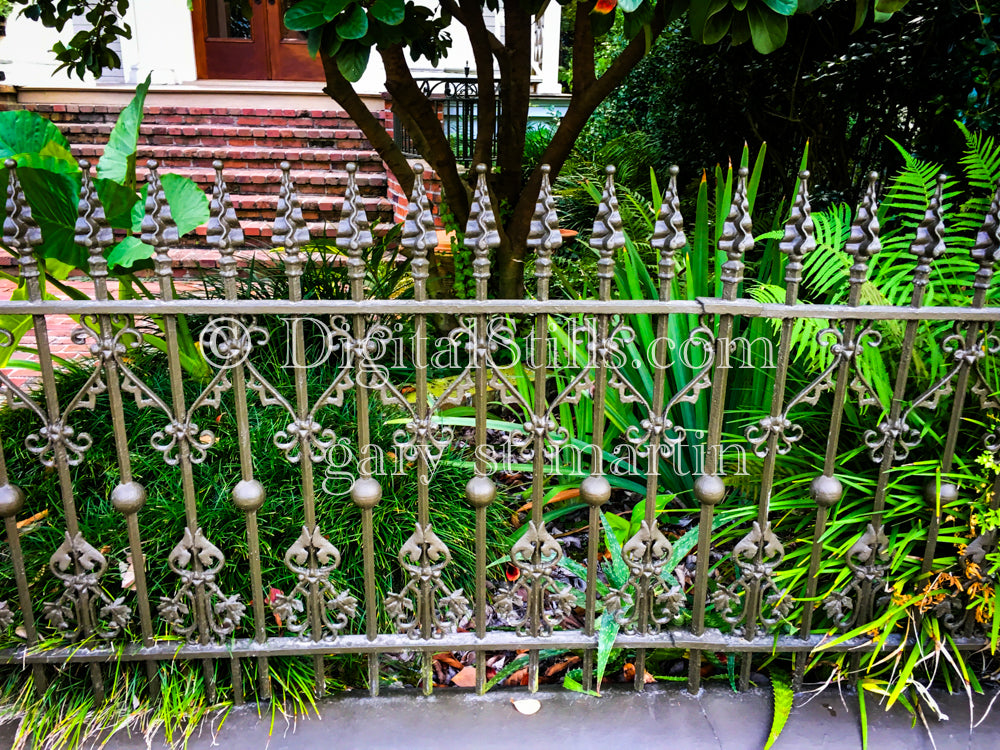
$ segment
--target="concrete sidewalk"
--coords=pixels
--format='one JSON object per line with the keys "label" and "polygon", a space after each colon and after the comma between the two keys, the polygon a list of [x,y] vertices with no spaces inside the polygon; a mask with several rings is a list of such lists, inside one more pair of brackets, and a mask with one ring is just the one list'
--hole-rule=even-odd
{"label": "concrete sidewalk", "polygon": [[[324,700],[320,705],[321,718],[301,719],[290,725],[279,715],[271,735],[271,711],[250,706],[232,710],[215,736],[208,726],[188,746],[193,750],[220,747],[235,750],[378,750],[399,748],[444,750],[505,748],[567,750],[616,750],[620,748],[760,750],[767,740],[772,714],[770,691],[761,688],[735,695],[727,686],[713,685],[696,698],[673,686],[654,686],[641,696],[624,690],[610,690],[600,699],[551,688],[536,694],[542,709],[533,716],[520,715],[510,701],[531,696],[524,690],[498,690],[482,697],[456,691],[439,691],[430,699],[411,692],[392,692],[378,699],[350,696]],[[862,747],[856,696],[829,690],[817,697],[797,695],[794,709],[774,750],[852,750]],[[934,694],[950,721],[931,721],[931,731],[938,750],[1000,748],[1000,702],[970,738],[969,705],[965,695]],[[902,710],[885,711],[868,696],[869,746],[872,750],[922,750],[934,747],[928,733]],[[119,735],[106,744],[107,750],[129,750],[147,747],[142,738]],[[974,697],[975,717],[979,721],[995,693]],[[10,728],[1,730],[0,747],[10,747]],[[167,747],[161,740],[152,747]]]}

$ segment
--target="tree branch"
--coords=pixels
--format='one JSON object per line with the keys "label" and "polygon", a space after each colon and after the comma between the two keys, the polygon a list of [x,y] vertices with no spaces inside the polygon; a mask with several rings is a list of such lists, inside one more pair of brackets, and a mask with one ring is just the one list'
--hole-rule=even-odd
{"label": "tree branch", "polygon": [[386,73],[386,89],[393,98],[393,110],[402,114],[408,127],[412,126],[411,134],[423,139],[418,144],[420,151],[437,174],[442,183],[448,205],[461,225],[468,217],[470,198],[470,191],[459,175],[454,153],[431,102],[413,79],[400,44],[380,49]]}
{"label": "tree branch", "polygon": [[498,140],[498,193],[513,205],[522,191],[522,168],[531,90],[532,31],[531,24],[532,16],[518,0],[510,0],[503,5],[508,64],[501,67],[501,85],[502,115]]}
{"label": "tree branch", "polygon": [[578,4],[575,17],[572,59],[572,71],[573,75],[572,90],[573,95],[593,84],[595,76],[595,63],[594,54],[595,42],[590,21],[590,15],[595,3],[591,1]]}
{"label": "tree branch", "polygon": [[342,74],[334,61],[322,52],[320,56],[324,68],[327,84],[323,91],[342,106],[365,135],[373,147],[396,177],[406,193],[412,190],[414,175],[405,156],[385,128],[383,123],[370,111],[351,84]]}
{"label": "tree branch", "polygon": [[496,98],[494,77],[493,60],[489,47],[488,33],[481,11],[478,0],[460,0],[462,9],[469,22],[464,24],[471,44],[475,61],[478,90],[477,134],[473,157],[474,163],[492,166],[493,158],[493,136],[496,118]]}

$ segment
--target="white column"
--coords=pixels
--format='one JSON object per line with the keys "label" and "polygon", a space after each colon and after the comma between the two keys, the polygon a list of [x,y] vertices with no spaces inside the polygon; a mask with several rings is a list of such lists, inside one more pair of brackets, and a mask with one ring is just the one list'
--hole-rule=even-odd
{"label": "white column", "polygon": [[151,72],[153,84],[177,84],[195,81],[197,77],[191,16],[186,0],[134,0],[132,4],[132,17],[133,38],[128,63],[124,66],[126,79],[131,83],[140,82]]}
{"label": "white column", "polygon": [[558,94],[562,91],[558,79],[560,37],[561,5],[554,1],[549,3],[543,15],[543,35],[542,78],[538,85],[537,94]]}

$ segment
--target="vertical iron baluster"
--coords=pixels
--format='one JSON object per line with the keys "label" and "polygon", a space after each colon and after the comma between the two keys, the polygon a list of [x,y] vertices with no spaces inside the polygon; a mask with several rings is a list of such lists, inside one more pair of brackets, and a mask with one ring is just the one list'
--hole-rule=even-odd
{"label": "vertical iron baluster", "polygon": [[[37,645],[38,638],[22,550],[20,544],[20,531],[17,526],[16,514],[23,508],[25,496],[20,487],[10,483],[2,444],[0,440],[0,518],[3,518],[18,595],[18,601],[24,627],[26,644],[30,649]],[[44,693],[48,684],[44,669],[41,664],[32,664],[32,673],[35,693],[38,698]]]}
{"label": "vertical iron baluster", "polygon": [[[310,242],[310,236],[290,174],[290,163],[284,161],[279,164],[281,171],[281,184],[272,235],[272,245],[282,249],[281,256],[289,286],[289,301],[302,302],[301,279],[307,259],[300,249]],[[305,427],[311,423],[305,353],[305,341],[302,317],[294,317],[292,329],[294,359],[296,423],[304,427],[298,429],[299,454],[303,500],[304,526],[310,538],[319,533],[316,525],[313,456],[309,429]],[[307,600],[308,621],[312,640],[320,641],[323,631],[319,601],[318,583],[310,582]],[[314,692],[318,698],[325,693],[325,670],[323,657],[317,654],[313,657],[315,676]],[[316,567],[315,553],[308,553],[310,567]]]}
{"label": "vertical iron baluster", "polygon": [[[734,326],[734,315],[720,315],[714,353],[715,368],[712,381],[711,402],[706,444],[704,473],[694,482],[694,494],[700,505],[699,532],[697,551],[697,563],[691,629],[694,635],[703,635],[704,627],[711,542],[711,529],[715,507],[725,497],[725,486],[719,475],[721,459],[721,436],[729,369],[724,366],[727,362]],[[747,251],[753,247],[752,226],[746,192],[749,170],[741,166],[733,200],[717,247],[728,256],[721,268],[724,300],[735,300],[744,270],[742,259]],[[689,660],[688,690],[696,694],[700,688],[701,651],[691,650]]]}
{"label": "vertical iron baluster", "polygon": [[[25,630],[26,643],[29,648],[37,645],[38,637],[20,540],[20,532],[17,526],[16,514],[22,509],[25,499],[23,490],[9,481],[4,450],[0,442],[0,515],[4,520],[5,527]],[[40,231],[31,217],[30,209],[16,182],[15,161],[6,159],[4,165],[8,170],[8,184],[5,188],[5,210],[2,230],[3,244],[16,252],[39,243],[41,239]],[[32,668],[35,692],[40,698],[48,684],[44,668],[36,663]]]}
{"label": "vertical iron baluster", "polygon": [[[382,498],[381,484],[372,476],[368,378],[367,374],[368,352],[359,348],[367,347],[365,315],[358,313],[353,316],[353,334],[356,349],[354,353],[359,456],[358,477],[351,486],[350,494],[353,502],[361,509],[366,633],[368,640],[374,640],[378,631],[374,552],[373,511]],[[352,300],[360,305],[365,299],[365,263],[361,252],[373,245],[373,239],[356,182],[356,165],[350,162],[346,167],[348,174],[348,183],[337,233],[336,246],[347,254],[347,268]],[[377,696],[379,691],[379,653],[371,652],[368,657],[370,695]]]}
{"label": "vertical iron baluster", "polygon": [[[959,361],[955,390],[948,431],[940,467],[941,475],[951,472],[968,384],[973,365],[985,354],[984,346],[985,342],[977,341],[980,325],[976,322],[969,322],[966,327],[963,346],[953,354]],[[974,293],[971,307],[978,309],[984,307],[988,290],[993,277],[997,239],[996,214],[1000,200],[999,186],[971,252],[972,259],[979,264],[974,283]],[[941,505],[957,498],[958,488],[953,482],[940,481],[940,488],[936,479],[931,479],[925,487],[925,495],[935,506],[928,532],[921,570],[925,574],[931,570],[940,526]]]}
{"label": "vertical iron baluster", "polygon": [[[143,242],[155,248],[154,271],[159,281],[161,299],[168,302],[174,298],[172,262],[168,251],[179,243],[179,235],[171,214],[157,170],[158,161],[148,160],[148,188],[141,237]],[[177,316],[173,314],[163,315],[164,337],[167,345],[168,371],[174,420],[179,423],[186,422],[187,414],[183,377],[180,361]],[[187,527],[185,537],[197,538],[201,533],[197,520],[197,495],[195,490],[189,443],[185,440],[179,440],[179,461]],[[190,560],[196,572],[195,597],[195,617],[199,643],[207,644],[210,639],[208,596],[200,575],[202,567],[201,555],[195,554]],[[209,702],[215,700],[215,673],[213,660],[203,660],[203,671]]]}
{"label": "vertical iron baluster", "polygon": [[[873,461],[880,466],[873,502],[873,512],[868,529],[855,546],[862,545],[868,548],[867,557],[874,560],[883,557],[887,551],[888,541],[883,528],[882,517],[884,512],[889,479],[895,460],[904,458],[912,444],[907,442],[912,431],[901,414],[919,321],[907,320],[902,343],[900,359],[888,414],[879,424],[877,432],[872,430],[864,436],[870,448]],[[941,256],[945,250],[943,222],[941,216],[941,202],[945,176],[941,175],[922,221],[917,228],[910,252],[917,258],[910,304],[913,308],[920,307],[929,281],[931,262]],[[858,624],[870,621],[873,615],[875,593],[870,576],[862,579],[858,607]],[[852,672],[859,660],[856,655],[852,660]],[[853,547],[848,553],[848,561],[856,553]],[[903,446],[897,453],[897,443]]]}
{"label": "vertical iron baluster", "polygon": [[[66,521],[66,539],[50,560],[50,568],[55,572],[57,567],[64,571],[73,566],[73,579],[105,569],[106,562],[101,554],[87,543],[80,534],[76,505],[65,440],[72,433],[67,431],[60,406],[45,315],[32,315],[42,379],[46,418],[45,433],[53,452]],[[4,162],[9,174],[3,236],[4,244],[17,252],[21,278],[27,289],[29,302],[41,302],[43,298],[40,278],[42,274],[34,248],[42,243],[42,236],[20,184],[14,159],[9,159]],[[80,633],[86,638],[92,634],[96,626],[91,617],[91,587],[80,587],[76,592],[75,611]],[[104,701],[104,688],[101,667],[92,663],[89,668],[96,701]],[[86,570],[81,563],[82,544],[95,554]],[[64,578],[64,585],[69,586],[79,581]]]}
{"label": "vertical iron baluster", "polygon": [[[756,570],[747,589],[743,615],[745,639],[751,640],[755,637],[759,621],[763,614],[763,594],[775,567],[779,564],[784,554],[783,546],[771,529],[768,516],[780,438],[786,442],[786,451],[790,444],[787,432],[792,426],[783,412],[794,319],[785,317],[781,324],[778,355],[769,416],[756,425],[751,425],[747,430],[747,436],[766,437],[766,451],[763,464],[757,517],[753,533],[743,538],[751,543],[754,550],[741,561],[738,550],[743,543],[738,544],[733,556],[737,565],[746,565]],[[799,187],[779,250],[787,256],[785,275],[786,288],[785,305],[791,307],[797,303],[802,274],[804,256],[815,248],[814,229],[808,196],[808,170],[799,173]],[[743,656],[740,678],[740,689],[748,687],[753,654],[747,653]]]}
{"label": "vertical iron baluster", "polygon": [[[532,489],[531,528],[526,536],[544,538],[548,535],[544,527],[545,444],[548,424],[546,392],[548,333],[548,314],[540,311],[534,319],[534,350],[532,432]],[[537,242],[535,268],[536,298],[543,302],[549,300],[549,282],[552,273],[551,251],[561,243],[553,241],[552,229],[558,234],[558,225],[552,226],[552,221],[556,219],[549,177],[550,167],[543,164],[540,191],[536,205],[537,229],[541,229],[541,237],[532,238],[531,242]],[[545,583],[540,577],[532,577],[527,604],[528,633],[533,637],[541,635],[545,592]],[[528,686],[531,692],[537,692],[539,676],[539,654],[537,649],[529,649]],[[535,568],[544,568],[546,551],[540,543],[531,546],[530,563]]]}
{"label": "vertical iron baluster", "polygon": [[[476,514],[475,543],[476,565],[475,620],[477,638],[483,639],[486,634],[486,535],[486,510],[496,497],[497,491],[493,480],[487,476],[487,408],[488,368],[487,359],[489,343],[488,320],[486,315],[478,314],[475,319],[474,338],[472,343],[475,371],[474,377],[475,441],[475,474],[466,485],[466,497]],[[477,168],[477,182],[464,239],[465,245],[473,254],[473,276],[476,286],[476,301],[487,300],[490,271],[490,251],[499,246],[500,242],[486,178],[487,166],[481,163]],[[481,694],[486,690],[486,651],[476,650],[476,691]]]}
{"label": "vertical iron baluster", "polygon": [[[812,481],[809,494],[817,506],[806,591],[799,637],[806,639],[811,631],[822,551],[822,542],[830,510],[843,496],[843,485],[835,475],[841,425],[846,400],[850,368],[860,354],[857,338],[858,319],[845,319],[842,337],[842,352],[838,357],[835,389],[831,408],[830,431],[825,454],[823,473]],[[877,213],[876,188],[878,174],[874,172],[869,175],[869,183],[852,225],[845,251],[855,259],[850,269],[848,307],[859,307],[862,288],[868,276],[869,260],[881,250]],[[796,657],[795,686],[801,686],[808,656],[800,653]]]}
{"label": "vertical iron baluster", "polygon": [[[421,538],[421,558],[426,557],[428,550],[426,540],[431,533],[429,514],[429,471],[428,460],[430,423],[428,415],[427,350],[427,316],[421,312],[414,316],[415,337],[414,346],[416,435],[415,440],[417,472],[418,506],[417,536]],[[415,164],[415,179],[404,228],[403,246],[411,252],[411,270],[414,287],[414,299],[418,302],[428,301],[427,285],[430,264],[427,256],[436,247],[437,238],[429,201],[423,186],[423,164]],[[434,604],[432,598],[431,580],[422,576],[419,585],[417,613],[421,638],[430,639],[433,633]],[[428,651],[422,655],[422,687],[425,695],[431,695],[433,688],[433,664],[432,653]]]}
{"label": "vertical iron baluster", "polygon": [[[588,549],[586,603],[584,630],[587,635],[593,636],[595,632],[595,618],[598,557],[601,534],[600,507],[610,499],[611,486],[604,474],[603,451],[606,393],[608,387],[609,315],[597,314],[593,346],[584,367],[595,367],[593,400],[591,472],[580,485],[580,498],[588,507]],[[589,244],[599,253],[597,268],[599,301],[609,301],[611,297],[611,283],[614,277],[614,253],[625,245],[614,182],[615,167],[608,165],[606,169],[606,180]],[[593,651],[589,649],[584,652],[583,669],[583,685],[586,690],[593,690]]]}
{"label": "vertical iron baluster", "polygon": [[[103,314],[98,317],[100,341],[98,349],[106,379],[117,458],[121,479],[111,494],[112,505],[125,516],[139,610],[143,645],[150,648],[153,644],[153,632],[146,574],[146,561],[142,549],[142,541],[137,512],[146,504],[147,496],[145,488],[133,479],[119,373],[115,356],[121,344],[115,341],[115,332],[111,315]],[[81,184],[74,242],[88,249],[88,269],[94,283],[96,300],[106,302],[109,298],[107,282],[108,264],[104,254],[105,249],[115,243],[113,233],[91,179],[89,161],[80,160]],[[157,661],[146,661],[150,692],[155,698],[160,692]]]}
{"label": "vertical iron baluster", "polygon": [[[248,544],[254,620],[254,640],[261,645],[266,641],[265,595],[263,588],[257,513],[263,506],[266,496],[265,488],[255,478],[250,436],[246,375],[243,362],[251,347],[250,332],[234,321],[229,330],[231,337],[226,343],[227,366],[231,370],[234,393],[241,480],[233,487],[231,495],[235,507],[244,513]],[[237,285],[238,265],[234,252],[244,243],[244,234],[237,218],[223,174],[223,163],[215,159],[213,166],[215,173],[206,238],[207,243],[219,251],[219,274],[223,281],[224,295],[227,301],[236,301],[238,297]],[[270,684],[268,660],[263,656],[257,658],[259,694],[262,699],[270,699]],[[233,659],[233,673],[237,702],[242,700],[239,660]]]}
{"label": "vertical iron baluster", "polygon": [[[643,564],[652,566],[655,546],[659,538],[656,509],[659,484],[659,468],[661,441],[667,437],[662,431],[665,427],[663,416],[667,357],[668,315],[657,315],[655,346],[653,354],[654,378],[650,417],[654,418],[654,428],[649,434],[644,518],[647,540],[643,545]],[[672,295],[672,283],[676,273],[675,256],[686,244],[677,188],[678,166],[671,166],[668,186],[654,228],[651,245],[658,255],[659,301],[669,302]],[[639,584],[636,594],[637,623],[638,633],[649,633],[651,607],[647,597],[653,596],[653,590]],[[645,649],[637,649],[634,686],[637,691],[644,690],[646,654]]]}

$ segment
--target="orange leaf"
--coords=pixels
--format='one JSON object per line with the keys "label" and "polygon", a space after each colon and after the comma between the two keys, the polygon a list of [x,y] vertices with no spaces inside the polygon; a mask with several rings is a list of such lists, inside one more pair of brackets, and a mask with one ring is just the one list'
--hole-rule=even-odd
{"label": "orange leaf", "polygon": [[551,677],[559,673],[580,661],[580,656],[572,656],[564,661],[555,664],[549,667],[545,672],[545,677]]}
{"label": "orange leaf", "polygon": [[[571,488],[559,492],[554,495],[543,504],[547,505],[571,498],[579,497],[580,492],[579,488]],[[533,506],[533,501],[529,501],[515,511],[512,517],[516,523],[518,514],[529,512]]]}
{"label": "orange leaf", "polygon": [[447,652],[443,652],[434,655],[434,660],[444,663],[459,670],[463,670],[464,665]]}
{"label": "orange leaf", "polygon": [[592,12],[603,14],[606,14],[614,10],[617,5],[617,0],[597,0]]}
{"label": "orange leaf", "polygon": [[476,670],[475,666],[468,666],[464,667],[452,677],[451,682],[458,687],[474,687],[476,683]]}

